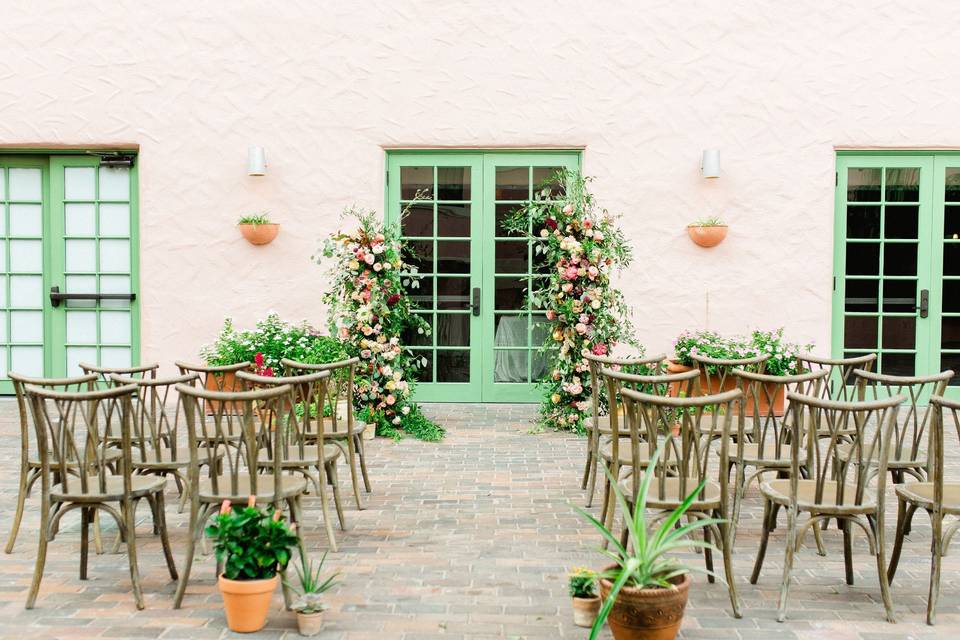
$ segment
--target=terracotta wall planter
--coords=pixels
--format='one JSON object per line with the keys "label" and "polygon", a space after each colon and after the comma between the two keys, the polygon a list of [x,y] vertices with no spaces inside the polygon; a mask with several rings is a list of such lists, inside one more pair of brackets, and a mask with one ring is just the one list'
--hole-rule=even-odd
{"label": "terracotta wall planter", "polygon": [[218,585],[224,600],[224,607],[228,626],[232,631],[246,633],[259,631],[266,623],[273,595],[279,582],[278,575],[268,579],[254,580],[230,580],[221,575],[218,579]]}
{"label": "terracotta wall planter", "polygon": [[704,226],[694,225],[688,225],[687,230],[688,234],[695,244],[702,247],[707,248],[713,247],[721,243],[726,237],[728,230],[727,225]]}
{"label": "terracotta wall planter", "polygon": [[[659,588],[643,589],[624,587],[619,593],[607,620],[615,640],[674,640],[679,630],[683,617],[692,580],[689,575],[677,576],[672,582],[677,586],[676,590]],[[603,578],[599,578],[601,596],[604,600],[608,597],[613,583]],[[606,569],[616,569],[615,564]]]}
{"label": "terracotta wall planter", "polygon": [[269,223],[265,224],[242,224],[238,225],[243,236],[247,241],[254,245],[264,245],[273,241],[277,235],[279,230],[279,224],[275,223]]}
{"label": "terracotta wall planter", "polygon": [[[701,372],[699,383],[702,394],[712,395],[737,388],[737,379],[730,375],[724,382],[722,389],[718,379],[712,377],[709,382],[705,372]],[[773,411],[775,416],[784,416],[784,388],[780,387],[774,398],[774,404]],[[767,399],[769,392],[774,385],[766,385],[768,391],[759,393],[760,409],[760,415],[766,415],[769,411],[769,403]],[[685,372],[694,369],[669,359],[667,363],[667,372],[672,374]],[[753,416],[755,411],[755,403],[754,398],[748,396],[744,412],[744,416]],[[672,397],[679,394],[679,385],[672,384],[668,392]]]}

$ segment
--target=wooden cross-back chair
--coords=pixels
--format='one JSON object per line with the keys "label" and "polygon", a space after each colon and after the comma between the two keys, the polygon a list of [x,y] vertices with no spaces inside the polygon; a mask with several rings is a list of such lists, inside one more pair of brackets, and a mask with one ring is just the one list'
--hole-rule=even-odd
{"label": "wooden cross-back chair", "polygon": [[[134,473],[173,478],[180,495],[179,512],[182,512],[191,491],[187,472],[190,462],[190,453],[186,436],[182,402],[175,390],[177,384],[196,386],[199,376],[196,372],[167,378],[131,378],[115,374],[110,375],[111,382],[117,386],[134,384],[137,388],[137,400],[134,410],[132,440],[132,462]],[[223,456],[224,451],[216,451],[211,457],[218,459]],[[201,464],[205,463],[208,456],[200,455]]]}
{"label": "wooden cross-back chair", "polygon": [[[747,488],[765,474],[776,473],[779,477],[789,473],[791,465],[791,451],[795,445],[790,439],[790,432],[788,424],[789,408],[780,416],[776,408],[776,398],[789,392],[799,395],[818,397],[820,389],[829,373],[825,370],[814,371],[796,375],[776,376],[735,369],[731,372],[743,394],[737,414],[737,431],[735,441],[731,446],[730,463],[736,470],[734,485],[733,522],[738,526],[742,502]],[[824,553],[818,530],[815,531],[818,550]],[[809,470],[802,464],[799,472],[806,477]],[[754,469],[750,475],[745,475],[748,467]]]}
{"label": "wooden cross-back chair", "polygon": [[274,439],[280,439],[281,455],[280,464],[285,471],[301,475],[307,479],[321,502],[322,513],[330,550],[336,552],[337,546],[328,505],[327,489],[328,483],[332,488],[334,502],[341,530],[346,528],[339,490],[337,464],[342,452],[339,446],[326,443],[324,430],[318,426],[322,418],[322,401],[326,397],[331,375],[329,369],[298,376],[266,377],[242,371],[236,375],[248,389],[266,389],[288,384],[292,389],[292,396],[287,406],[280,407],[281,412],[274,418],[274,424],[262,434],[267,441],[259,456],[258,463],[260,469],[269,469],[273,463],[273,446],[269,443]]}
{"label": "wooden cross-back chair", "polygon": [[[189,447],[191,459],[188,469],[190,487],[190,515],[186,557],[174,601],[174,608],[180,608],[190,576],[196,545],[202,537],[207,520],[217,513],[223,501],[242,504],[252,495],[258,505],[271,504],[277,509],[286,504],[294,522],[302,521],[300,499],[307,489],[307,481],[303,476],[285,473],[282,439],[269,436],[270,428],[294,428],[299,419],[293,409],[293,387],[288,384],[251,391],[218,392],[179,383],[175,388],[183,401],[189,442],[206,441],[206,447]],[[272,465],[261,466],[261,456],[268,447],[271,451]],[[200,478],[201,456],[207,468],[216,471]],[[284,580],[284,598],[288,605],[290,596]],[[283,416],[287,422],[281,427],[277,416]],[[204,408],[210,408],[212,415],[204,416]],[[296,535],[303,535],[299,526]]]}
{"label": "wooden cross-back chair", "polygon": [[[18,481],[17,505],[5,549],[6,554],[12,553],[22,519],[25,502],[37,480],[41,478],[42,466],[34,429],[32,424],[29,406],[24,390],[26,384],[61,391],[89,391],[94,389],[98,376],[94,374],[64,378],[37,378],[24,376],[11,371],[8,375],[12,383],[18,408],[20,433],[20,469]],[[68,460],[67,465],[71,472],[78,461]],[[120,457],[120,451],[115,451],[110,454],[115,460]],[[102,551],[98,533],[96,543],[98,553]],[[58,451],[51,451],[50,454],[55,456]]]}
{"label": "wooden cross-back chair", "polygon": [[350,469],[352,490],[358,510],[362,510],[363,506],[360,495],[360,480],[358,476],[362,476],[364,489],[368,494],[372,491],[367,468],[367,457],[362,436],[368,425],[356,420],[354,385],[356,367],[360,359],[355,357],[344,360],[321,364],[305,363],[287,359],[281,360],[281,364],[289,376],[312,372],[329,371],[331,375],[323,402],[318,402],[318,412],[322,418],[317,422],[312,423],[311,427],[322,427],[325,440],[340,447],[343,451]]}
{"label": "wooden cross-back chair", "polygon": [[929,514],[932,528],[931,565],[927,610],[927,624],[935,625],[936,609],[940,591],[942,560],[953,538],[960,526],[960,478],[947,479],[945,468],[945,445],[948,431],[960,444],[960,401],[948,399],[936,395],[929,398],[932,409],[928,475],[925,481],[910,481],[894,486],[898,501],[898,516],[895,542],[887,572],[888,581],[892,582],[897,569],[907,529],[916,511],[921,508]]}
{"label": "wooden cross-back chair", "polygon": [[[838,519],[843,534],[846,583],[852,585],[854,580],[852,557],[852,526],[859,526],[866,535],[870,553],[876,557],[882,597],[888,621],[895,621],[887,577],[884,516],[887,464],[896,415],[904,396],[860,402],[843,402],[789,393],[787,399],[795,418],[790,421],[790,442],[804,445],[792,447],[789,479],[770,479],[761,484],[764,507],[762,538],[751,579],[753,585],[757,582],[765,555],[770,532],[776,525],[777,512],[783,507],[787,513],[787,536],[781,592],[777,618],[782,622],[786,616],[787,597],[796,554],[807,530],[825,519]],[[850,463],[837,465],[837,449],[852,443]],[[806,414],[814,431],[806,430],[800,414]],[[809,515],[803,523],[798,520],[801,513]],[[809,477],[803,478],[803,467]]]}
{"label": "wooden cross-back chair", "polygon": [[[730,439],[728,435],[734,427],[733,408],[743,395],[736,389],[717,394],[686,397],[661,396],[643,393],[627,388],[621,388],[626,423],[629,428],[629,444],[634,462],[632,473],[617,483],[631,508],[636,504],[643,476],[639,469],[648,465],[660,441],[669,439],[653,470],[653,480],[648,488],[646,509],[658,512],[656,516],[644,519],[648,524],[666,517],[703,483],[703,487],[694,497],[685,515],[690,519],[718,518],[724,522],[704,527],[704,540],[715,544],[721,552],[728,592],[734,617],[742,617],[733,573],[731,520],[727,475]],[[713,552],[707,547],[703,551],[707,571],[713,571]],[[678,435],[673,435],[670,425],[679,423]],[[625,544],[627,532],[624,526],[623,539]],[[708,581],[714,582],[713,575],[708,575]],[[718,440],[720,446],[714,446],[713,439]]]}
{"label": "wooden cross-back chair", "polygon": [[[648,457],[636,457],[625,439],[630,438],[633,432],[627,423],[623,408],[624,403],[621,392],[626,389],[659,396],[675,395],[681,397],[694,397],[700,377],[696,370],[675,374],[639,375],[603,368],[596,375],[606,390],[607,397],[614,398],[610,406],[614,409],[609,415],[609,436],[605,442],[600,442],[597,457],[614,478],[619,479],[623,469],[634,472],[646,467]],[[611,490],[609,477],[604,473],[604,484],[601,520],[609,529],[612,525],[615,516],[616,502],[615,497]],[[676,421],[663,426],[672,432]],[[643,438],[646,434],[640,432],[638,437]]]}
{"label": "wooden cross-back chair", "polygon": [[[134,598],[138,609],[145,608],[137,561],[135,511],[138,501],[145,498],[150,505],[156,530],[159,534],[169,574],[175,581],[177,573],[168,541],[164,509],[164,479],[133,475],[131,461],[132,399],[137,387],[130,385],[95,391],[58,391],[26,383],[24,388],[34,423],[41,463],[42,502],[38,552],[33,578],[25,607],[33,609],[43,575],[48,543],[54,539],[63,515],[79,508],[81,517],[80,580],[86,579],[89,544],[89,529],[95,513],[106,512],[116,521],[121,537],[126,543]],[[106,438],[111,422],[117,426],[111,433],[119,433],[119,459],[116,446]]]}
{"label": "wooden cross-back chair", "polygon": [[830,400],[843,401],[850,401],[863,400],[862,396],[857,395],[854,380],[853,372],[858,369],[870,372],[877,361],[877,354],[867,354],[859,356],[843,358],[829,358],[807,353],[797,356],[801,371],[814,371],[825,370],[829,372],[825,382],[821,387],[819,397]]}
{"label": "wooden cross-back chair", "polygon": [[96,374],[102,382],[109,384],[111,376],[116,375],[122,376],[128,378],[138,378],[142,379],[155,378],[159,367],[159,363],[152,363],[141,365],[126,367],[105,367],[90,363],[82,362],[78,365],[85,374]]}
{"label": "wooden cross-back chair", "polygon": [[[241,391],[243,386],[236,376],[236,372],[250,369],[252,363],[242,362],[225,365],[209,365],[189,363],[181,361],[174,361],[181,375],[196,373],[200,376],[203,388],[213,391],[228,393]],[[203,397],[198,399],[202,410],[196,433],[197,440],[191,444],[195,446],[204,446],[208,444],[207,432],[202,423],[204,417],[222,411],[238,411],[231,403],[221,408],[216,400]],[[228,446],[237,446],[243,436],[238,428],[236,431],[225,434]],[[238,424],[230,420],[226,427],[233,430]]]}
{"label": "wooden cross-back chair", "polygon": [[656,375],[662,372],[666,355],[661,353],[656,355],[632,358],[618,358],[589,354],[585,356],[589,366],[591,397],[591,412],[587,420],[588,437],[586,459],[580,488],[587,490],[587,507],[592,507],[600,458],[601,440],[611,434],[610,426],[611,416],[619,412],[618,398],[607,395],[606,415],[601,415],[601,398],[606,391],[601,385],[599,373],[602,367],[614,371],[621,371],[625,369],[630,373]]}

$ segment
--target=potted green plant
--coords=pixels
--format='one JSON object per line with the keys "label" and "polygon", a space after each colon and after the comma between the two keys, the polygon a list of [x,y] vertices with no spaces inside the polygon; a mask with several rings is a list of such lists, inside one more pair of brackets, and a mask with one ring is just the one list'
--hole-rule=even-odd
{"label": "potted green plant", "polygon": [[337,583],[338,571],[323,579],[322,570],[327,555],[325,551],[315,569],[312,561],[307,561],[301,548],[300,559],[300,566],[296,568],[300,587],[291,587],[298,597],[291,607],[296,613],[299,632],[302,636],[316,636],[322,628],[323,612],[328,608],[322,600],[322,594],[328,590]]}
{"label": "potted green plant", "polygon": [[600,608],[601,603],[596,586],[597,574],[592,570],[581,567],[575,567],[568,575],[569,593],[572,599],[574,624],[581,627],[592,627]]}
{"label": "potted green plant", "polygon": [[596,639],[604,623],[608,621],[615,640],[665,640],[675,638],[681,624],[691,582],[690,567],[668,554],[675,549],[693,547],[717,549],[706,541],[690,539],[691,534],[706,526],[722,523],[722,519],[704,518],[682,523],[682,518],[704,486],[704,481],[654,529],[645,520],[647,495],[667,439],[660,443],[644,474],[632,510],[619,488],[617,480],[605,469],[627,527],[628,542],[626,546],[602,523],[584,509],[574,506],[600,533],[612,547],[602,552],[617,561],[599,573],[600,593],[603,603],[591,629],[590,640]]}
{"label": "potted green plant", "polygon": [[274,240],[278,233],[279,229],[279,224],[270,221],[267,213],[262,214],[242,216],[238,221],[238,226],[244,238],[253,245],[264,245],[269,243]]}
{"label": "potted green plant", "polygon": [[291,550],[300,543],[292,527],[287,524],[281,511],[270,507],[263,509],[257,508],[255,496],[250,496],[246,507],[234,507],[227,499],[223,502],[219,513],[206,530],[206,535],[212,540],[216,557],[223,570],[218,579],[218,586],[223,596],[228,627],[235,632],[256,632],[265,625],[273,593],[291,557]]}
{"label": "potted green plant", "polygon": [[690,224],[687,227],[688,234],[696,245],[707,248],[713,247],[721,243],[726,237],[728,230],[728,225],[722,221],[719,217],[707,217]]}

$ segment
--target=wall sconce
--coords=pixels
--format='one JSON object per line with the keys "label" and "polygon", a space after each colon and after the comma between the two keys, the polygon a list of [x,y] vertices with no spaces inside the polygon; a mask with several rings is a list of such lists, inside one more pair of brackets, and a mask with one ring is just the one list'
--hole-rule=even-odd
{"label": "wall sconce", "polygon": [[720,178],[720,153],[719,149],[707,149],[702,151],[701,171],[703,178]]}
{"label": "wall sconce", "polygon": [[253,176],[262,176],[266,174],[266,166],[265,151],[263,147],[250,145],[248,148],[248,175]]}

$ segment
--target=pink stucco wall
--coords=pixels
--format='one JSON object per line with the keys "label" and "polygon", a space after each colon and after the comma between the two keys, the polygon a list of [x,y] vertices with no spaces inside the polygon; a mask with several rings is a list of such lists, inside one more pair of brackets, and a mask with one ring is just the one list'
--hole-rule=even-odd
{"label": "pink stucco wall", "polygon": [[[666,348],[679,329],[703,326],[729,331],[784,324],[794,337],[829,346],[834,154],[835,146],[960,147],[960,63],[955,2],[776,2],[749,0],[718,2],[376,2],[322,2],[140,3],[6,0],[0,15],[0,143],[140,143],[143,359],[191,358],[215,334],[225,314],[246,325],[270,310],[323,323],[321,270],[309,262],[320,238],[335,228],[343,205],[383,208],[384,146],[502,146],[585,145],[585,166],[604,205],[623,214],[637,253],[636,267],[621,280],[644,340],[654,349]],[[284,227],[276,242],[260,249],[246,244],[233,226],[240,213],[267,209]],[[731,222],[730,238],[713,251],[698,249],[685,237],[685,223],[715,213]],[[723,178],[707,182],[698,173],[700,151],[708,146],[722,149]],[[264,145],[270,173],[261,179],[245,175],[246,145]]]}

